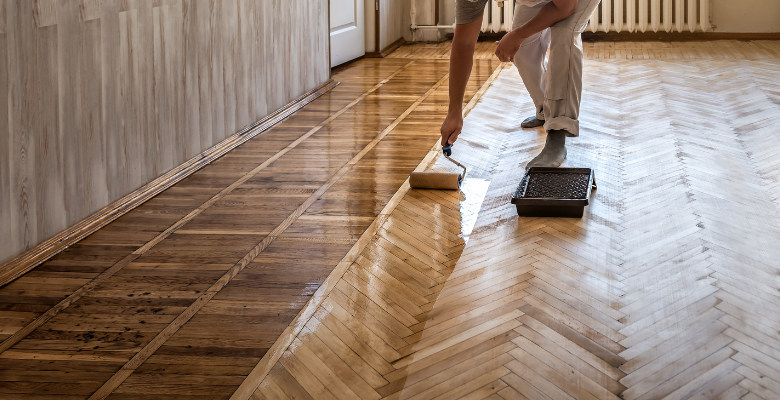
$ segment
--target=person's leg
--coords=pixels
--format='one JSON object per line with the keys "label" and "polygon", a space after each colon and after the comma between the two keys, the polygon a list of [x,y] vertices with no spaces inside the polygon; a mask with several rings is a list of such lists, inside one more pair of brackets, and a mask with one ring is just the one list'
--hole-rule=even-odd
{"label": "person's leg", "polygon": [[[546,54],[550,44],[550,29],[546,29],[531,36],[524,41],[514,58],[514,63],[534,103],[536,114],[523,121],[522,128],[530,128],[541,126],[544,122],[543,106],[545,97],[544,86],[547,65]],[[513,30],[524,25],[536,15],[544,4],[531,7],[517,5],[513,21]]]}
{"label": "person's leg", "polygon": [[568,136],[579,136],[579,123],[578,119],[581,99],[583,54],[581,34],[600,0],[580,0],[573,15],[551,26],[551,43],[547,78],[545,84],[546,99],[544,103],[545,127],[546,131],[557,130],[566,131]]}
{"label": "person's leg", "polygon": [[578,119],[581,97],[583,56],[581,34],[600,0],[580,0],[574,14],[550,27],[551,41],[550,53],[545,83],[545,98],[543,108],[545,122],[544,127],[547,132],[546,144],[541,153],[527,164],[527,168],[535,166],[556,167],[563,163],[567,155],[565,144],[566,136],[579,136],[579,123]]}

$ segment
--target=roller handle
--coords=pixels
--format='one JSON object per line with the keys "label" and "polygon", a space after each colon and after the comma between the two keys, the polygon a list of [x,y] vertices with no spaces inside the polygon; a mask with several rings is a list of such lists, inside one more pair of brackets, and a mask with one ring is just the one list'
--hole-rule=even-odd
{"label": "roller handle", "polygon": [[467,171],[466,167],[462,164],[451,158],[450,157],[452,153],[452,144],[447,143],[447,144],[442,146],[442,151],[445,158],[459,167],[464,171],[459,176],[459,186],[465,177]]}

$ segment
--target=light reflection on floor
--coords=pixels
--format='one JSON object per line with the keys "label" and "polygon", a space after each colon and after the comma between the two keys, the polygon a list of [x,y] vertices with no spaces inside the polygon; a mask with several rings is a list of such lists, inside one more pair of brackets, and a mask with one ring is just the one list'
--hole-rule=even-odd
{"label": "light reflection on floor", "polygon": [[461,219],[461,232],[459,236],[467,243],[475,224],[482,204],[488,189],[490,181],[484,179],[470,178],[467,177],[463,182],[461,188],[462,199],[460,203]]}

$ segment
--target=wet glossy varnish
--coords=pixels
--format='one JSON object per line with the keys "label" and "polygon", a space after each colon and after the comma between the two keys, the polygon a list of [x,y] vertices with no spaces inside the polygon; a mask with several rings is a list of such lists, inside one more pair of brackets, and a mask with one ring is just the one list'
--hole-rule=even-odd
{"label": "wet glossy varnish", "polygon": [[489,186],[490,181],[485,179],[465,178],[461,188],[460,212],[461,224],[461,230],[459,237],[463,238],[464,242],[467,242],[476,222],[478,214],[483,202]]}
{"label": "wet glossy varnish", "polygon": [[[434,144],[446,107],[440,102],[446,97],[448,64],[445,60],[367,59],[352,63],[332,77],[342,84],[273,128],[260,135],[16,281],[0,289],[0,352],[0,398],[51,396],[59,398],[125,398],[196,397],[212,399],[229,397],[369,226]],[[469,100],[500,64],[496,61],[478,61],[466,96]]]}

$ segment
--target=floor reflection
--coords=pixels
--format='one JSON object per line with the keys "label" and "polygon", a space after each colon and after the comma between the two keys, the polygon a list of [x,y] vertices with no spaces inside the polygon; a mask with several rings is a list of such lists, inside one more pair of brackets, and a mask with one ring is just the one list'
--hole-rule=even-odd
{"label": "floor reflection", "polygon": [[461,187],[462,199],[460,203],[461,219],[461,233],[458,235],[467,243],[476,222],[478,214],[490,184],[490,181],[484,179],[470,178],[467,177],[463,182]]}

